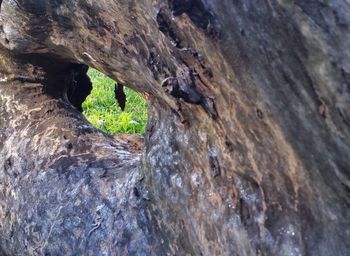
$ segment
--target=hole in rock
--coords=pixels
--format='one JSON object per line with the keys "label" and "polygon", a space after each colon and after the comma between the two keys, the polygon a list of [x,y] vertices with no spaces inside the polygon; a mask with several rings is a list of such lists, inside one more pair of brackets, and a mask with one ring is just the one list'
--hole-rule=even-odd
{"label": "hole in rock", "polygon": [[144,132],[148,117],[147,110],[147,102],[140,94],[126,87],[123,88],[123,95],[125,94],[126,99],[124,111],[121,108],[123,103],[118,102],[115,90],[118,87],[116,82],[105,75],[94,69],[90,68],[88,74],[92,82],[93,88],[89,96],[85,100],[82,105],[83,114],[92,125],[110,135],[115,135],[119,138],[124,138],[133,141],[141,136]]}

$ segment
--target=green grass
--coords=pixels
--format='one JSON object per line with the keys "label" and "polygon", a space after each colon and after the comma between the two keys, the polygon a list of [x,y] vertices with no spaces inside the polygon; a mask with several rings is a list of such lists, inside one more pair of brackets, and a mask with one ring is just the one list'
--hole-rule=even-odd
{"label": "green grass", "polygon": [[91,124],[105,132],[112,135],[124,133],[131,134],[143,134],[147,120],[147,103],[138,93],[128,88],[124,88],[125,93],[127,96],[127,100],[125,110],[122,112],[116,101],[114,95],[114,89],[115,81],[109,78],[98,71],[90,68],[88,74],[93,84],[93,90],[82,105],[84,114]]}

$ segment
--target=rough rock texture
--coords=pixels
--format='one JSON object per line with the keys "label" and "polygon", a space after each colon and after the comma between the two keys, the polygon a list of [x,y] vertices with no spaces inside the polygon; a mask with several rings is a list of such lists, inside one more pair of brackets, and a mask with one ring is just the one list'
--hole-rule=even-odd
{"label": "rough rock texture", "polygon": [[[102,0],[2,0],[0,15],[0,240],[0,253],[6,255],[233,255],[348,255],[350,250],[350,15],[350,2],[343,0],[307,0],[299,1],[277,0],[256,1],[208,0],[122,0],[118,1]],[[150,102],[149,121],[145,139],[145,148],[141,154],[123,140],[113,139],[92,128],[79,111],[80,103],[91,88],[84,65],[92,66],[147,96]]]}

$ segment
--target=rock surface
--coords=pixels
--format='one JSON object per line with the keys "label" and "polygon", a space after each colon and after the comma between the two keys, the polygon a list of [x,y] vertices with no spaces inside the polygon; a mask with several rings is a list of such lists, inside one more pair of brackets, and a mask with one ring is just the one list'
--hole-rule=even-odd
{"label": "rock surface", "polygon": [[[2,0],[0,14],[0,249],[2,255],[320,255],[348,255],[350,248],[350,35],[350,2],[341,0],[325,1],[302,1],[272,0],[266,1],[198,0],[164,1],[156,0],[100,1],[78,0]],[[145,136],[145,148],[139,153],[123,139],[111,138],[91,127],[79,111],[80,103],[91,88],[84,65],[89,65],[142,93],[149,99],[149,122]]]}

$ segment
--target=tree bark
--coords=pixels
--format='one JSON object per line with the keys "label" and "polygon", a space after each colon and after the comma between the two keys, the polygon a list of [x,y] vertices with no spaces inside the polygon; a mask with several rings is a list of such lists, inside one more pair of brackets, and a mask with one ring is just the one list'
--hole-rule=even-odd
{"label": "tree bark", "polygon": [[[348,255],[350,248],[350,32],[350,2],[341,0],[325,1],[299,1],[277,0],[260,1],[204,0],[155,1],[145,0],[98,1],[42,0],[2,0],[0,4],[0,155],[0,252],[4,255],[282,255]],[[91,90],[86,64],[146,95],[149,101],[149,120],[145,136],[145,149],[140,153],[118,138],[113,139],[90,126],[80,112],[81,103]]]}

